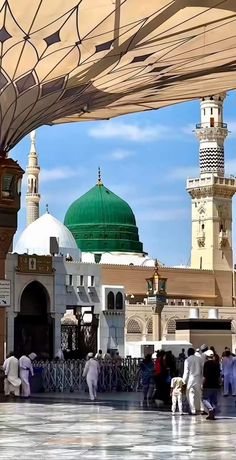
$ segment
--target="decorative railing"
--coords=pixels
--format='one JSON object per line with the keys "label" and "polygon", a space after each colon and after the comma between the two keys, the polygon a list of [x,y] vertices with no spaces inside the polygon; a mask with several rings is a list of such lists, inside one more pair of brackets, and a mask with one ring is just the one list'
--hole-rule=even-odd
{"label": "decorative railing", "polygon": [[[69,360],[63,361],[61,360],[55,361],[41,361],[34,363],[35,373],[39,370],[42,375],[43,386],[45,392],[81,392],[85,391],[87,387],[85,378],[83,376],[83,372],[85,364],[85,360]],[[140,363],[143,359],[131,359],[127,358],[120,362],[110,361],[102,361],[100,367],[100,372],[98,384],[98,390],[101,392],[124,391],[140,391],[142,388],[142,381],[140,369]],[[180,375],[182,375],[183,369],[183,361],[176,359],[176,366],[179,371]]]}
{"label": "decorative railing", "polygon": [[218,122],[214,122],[214,124],[211,124],[211,122],[205,122],[201,123],[197,123],[196,125],[196,129],[207,128],[222,128],[227,129],[227,125],[226,123]]}

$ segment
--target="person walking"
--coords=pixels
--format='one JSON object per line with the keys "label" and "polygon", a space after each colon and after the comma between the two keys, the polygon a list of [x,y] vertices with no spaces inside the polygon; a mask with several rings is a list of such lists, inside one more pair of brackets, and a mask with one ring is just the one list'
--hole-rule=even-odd
{"label": "person walking", "polygon": [[206,360],[204,364],[203,373],[202,394],[202,398],[203,404],[206,409],[208,413],[207,420],[215,420],[215,412],[217,405],[217,395],[220,385],[220,367],[219,363],[214,358],[214,353],[211,349],[206,352]]}
{"label": "person walking", "polygon": [[6,396],[8,396],[13,393],[15,397],[20,395],[20,391],[21,379],[20,379],[18,374],[19,370],[19,363],[18,359],[14,356],[14,352],[10,352],[7,359],[4,362],[3,366],[2,366],[5,373],[4,388],[4,392]]}
{"label": "person walking", "polygon": [[[222,372],[224,380],[224,393],[223,391],[224,396],[228,396],[229,394],[229,387],[231,387],[232,394],[233,392],[233,358],[231,354],[230,350],[226,350],[224,354],[224,356],[222,360]],[[235,396],[235,394],[232,395]]]}
{"label": "person walking", "polygon": [[195,352],[193,348],[188,348],[188,357],[184,363],[184,369],[183,380],[187,387],[187,397],[190,409],[190,413],[193,415],[196,415],[196,411],[200,411],[201,391],[202,375],[202,362],[200,358],[194,354]]}
{"label": "person walking", "polygon": [[142,376],[143,394],[143,402],[147,402],[149,398],[151,398],[153,392],[154,386],[154,364],[152,359],[151,354],[147,354],[144,360],[141,362],[140,367]]}
{"label": "person walking", "polygon": [[95,359],[99,360],[97,361],[102,361],[103,357],[103,353],[101,349],[99,349],[95,356]]}
{"label": "person walking", "polygon": [[83,373],[83,377],[85,377],[88,385],[89,391],[90,400],[93,401],[96,399],[97,395],[97,390],[98,378],[100,369],[99,365],[98,360],[95,359],[93,354],[94,353],[90,352],[87,357],[88,357]]}
{"label": "person walking", "polygon": [[157,351],[157,358],[155,362],[154,371],[154,376],[156,388],[154,398],[155,400],[162,401],[166,404],[169,400],[169,396],[167,380],[168,378],[168,371],[166,365],[166,354],[164,350],[159,350],[161,351]]}
{"label": "person walking", "polygon": [[179,377],[173,377],[171,380],[171,386],[170,384],[171,389],[170,393],[172,400],[172,415],[175,415],[176,411],[177,403],[178,405],[179,415],[183,415],[183,393],[185,385],[184,384],[183,378]]}
{"label": "person walking", "polygon": [[30,388],[29,377],[34,375],[33,369],[32,362],[36,357],[37,355],[34,353],[30,353],[28,356],[24,355],[19,359],[19,368],[21,381],[22,385],[21,390],[21,396],[25,398],[29,398],[31,393]]}

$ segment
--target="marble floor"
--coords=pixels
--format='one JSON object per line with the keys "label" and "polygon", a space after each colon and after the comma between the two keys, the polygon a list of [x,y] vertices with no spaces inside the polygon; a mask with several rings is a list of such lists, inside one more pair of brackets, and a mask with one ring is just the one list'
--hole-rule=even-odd
{"label": "marble floor", "polygon": [[72,398],[67,401],[62,398],[60,400],[46,397],[24,402],[0,402],[0,459],[35,459],[40,460],[52,459],[71,460],[75,459],[94,460],[163,460],[211,459],[221,460],[236,459],[236,406],[233,398],[227,398],[216,421],[206,421],[204,416],[191,417],[187,415],[173,417],[169,412],[162,412],[152,407],[146,408],[137,403],[126,401],[100,401],[93,404],[86,401],[77,401]]}

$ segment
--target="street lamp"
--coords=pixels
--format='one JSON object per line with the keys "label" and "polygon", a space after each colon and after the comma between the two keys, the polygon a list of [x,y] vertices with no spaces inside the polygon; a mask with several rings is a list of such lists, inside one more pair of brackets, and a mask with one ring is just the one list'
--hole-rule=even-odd
{"label": "street lamp", "polygon": [[158,271],[159,267],[157,260],[156,259],[155,266],[155,270],[153,276],[150,278],[146,279],[148,288],[147,292],[148,296],[148,303],[153,304],[152,308],[153,312],[153,339],[158,341],[162,339],[161,322],[161,314],[163,309],[166,302],[167,293],[166,292],[166,288],[167,278],[160,276]]}
{"label": "street lamp", "polygon": [[[21,182],[24,171],[18,164],[17,162],[10,158],[6,158],[5,156],[0,156],[0,284],[3,285],[5,278],[5,262],[7,254],[11,247],[13,238],[17,228],[17,214],[20,208]],[[6,317],[5,310],[0,302],[1,307],[0,310],[0,362],[2,362],[4,358],[4,344],[6,340]]]}

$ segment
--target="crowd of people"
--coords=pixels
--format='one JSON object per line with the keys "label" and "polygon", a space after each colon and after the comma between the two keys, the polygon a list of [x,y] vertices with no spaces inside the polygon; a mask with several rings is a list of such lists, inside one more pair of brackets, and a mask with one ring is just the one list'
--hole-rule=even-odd
{"label": "crowd of people", "polygon": [[[140,367],[142,375],[143,393],[144,404],[149,400],[153,400],[171,405],[172,415],[176,414],[177,406],[180,416],[185,412],[194,415],[202,413],[207,415],[207,420],[214,420],[217,409],[217,399],[223,382],[223,394],[226,398],[231,391],[232,396],[236,396],[236,357],[226,346],[221,358],[216,352],[213,346],[209,347],[204,344],[198,349],[189,348],[186,355],[183,348],[177,361],[172,353],[173,352],[161,350],[156,353],[156,357],[154,360],[151,355],[147,355],[141,363]],[[183,373],[180,365],[176,366],[178,360],[178,364],[183,363]]]}
{"label": "crowd of people", "polygon": [[22,355],[19,360],[15,355],[14,352],[10,352],[4,362],[2,368],[4,372],[5,376],[4,381],[4,392],[6,397],[12,395],[16,397],[20,397],[27,398],[30,396],[30,376],[33,376],[34,374],[32,363],[36,356],[33,352],[28,355]]}

